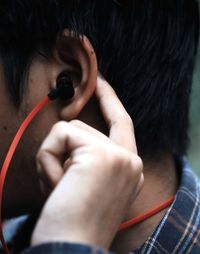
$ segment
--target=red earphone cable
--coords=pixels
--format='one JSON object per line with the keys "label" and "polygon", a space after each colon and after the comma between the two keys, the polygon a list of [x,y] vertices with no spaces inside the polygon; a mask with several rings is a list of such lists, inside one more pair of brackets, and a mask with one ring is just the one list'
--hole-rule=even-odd
{"label": "red earphone cable", "polygon": [[[15,151],[25,131],[31,122],[35,117],[50,101],[48,96],[47,96],[40,102],[39,102],[36,106],[26,118],[23,122],[11,144],[4,162],[2,168],[0,175],[0,239],[2,243],[3,248],[6,254],[9,254],[9,250],[3,235],[2,211],[3,194],[3,190],[5,182],[6,177],[10,163],[13,157]],[[170,199],[166,201],[166,202],[154,209],[142,215],[132,219],[123,223],[119,226],[119,231],[122,231],[127,229],[145,220],[163,210],[172,204],[174,198],[170,198]]]}
{"label": "red earphone cable", "polygon": [[174,199],[174,197],[169,199],[166,202],[144,214],[136,217],[132,219],[121,224],[119,228],[119,232],[123,231],[130,228],[131,227],[151,217],[161,211],[168,207],[173,203]]}
{"label": "red earphone cable", "polygon": [[2,211],[3,191],[4,186],[6,177],[8,170],[9,166],[15,151],[20,140],[25,131],[31,122],[38,113],[49,101],[49,97],[47,95],[42,101],[37,104],[37,105],[26,118],[19,129],[14,139],[13,140],[11,145],[8,151],[7,155],[3,164],[0,176],[0,237],[2,244],[4,250],[6,254],[9,254],[9,250],[5,241],[3,234]]}

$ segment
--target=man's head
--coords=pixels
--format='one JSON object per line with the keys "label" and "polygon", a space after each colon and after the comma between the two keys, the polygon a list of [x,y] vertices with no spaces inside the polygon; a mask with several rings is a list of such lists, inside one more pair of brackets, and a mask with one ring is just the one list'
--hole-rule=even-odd
{"label": "man's head", "polygon": [[[170,153],[177,156],[183,155],[187,152],[188,138],[188,120],[189,98],[190,93],[199,33],[199,18],[197,0],[166,0],[162,1],[152,0],[108,1],[80,0],[64,1],[47,0],[41,1],[7,0],[0,2],[0,33],[1,77],[0,90],[3,98],[0,105],[1,125],[0,136],[2,141],[0,147],[2,156],[1,163],[5,154],[4,148],[7,147],[15,130],[23,118],[27,114],[40,98],[46,95],[55,84],[56,76],[66,70],[72,77],[76,90],[76,95],[72,102],[68,104],[58,103],[46,109],[35,122],[29,130],[18,151],[15,165],[9,177],[11,183],[9,188],[15,189],[16,183],[31,176],[34,183],[37,182],[35,171],[33,164],[35,154],[41,141],[53,124],[60,119],[69,120],[73,118],[78,118],[102,130],[102,118],[94,108],[95,100],[92,96],[95,88],[97,70],[113,87],[133,120],[139,153],[142,157],[154,158],[165,153]],[[29,197],[38,189],[31,188]],[[24,187],[32,181],[27,180]],[[16,200],[20,200],[17,195]]]}

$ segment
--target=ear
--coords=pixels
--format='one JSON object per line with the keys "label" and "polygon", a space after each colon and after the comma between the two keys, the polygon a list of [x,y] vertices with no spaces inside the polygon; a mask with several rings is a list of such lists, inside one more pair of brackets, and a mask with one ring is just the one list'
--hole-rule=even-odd
{"label": "ear", "polygon": [[95,53],[93,48],[90,42],[85,35],[80,38],[78,38],[71,33],[65,31],[58,39],[56,43],[55,52],[55,58],[60,64],[65,72],[66,72],[71,76],[75,90],[75,96],[68,102],[62,102],[62,106],[60,111],[60,115],[61,119],[69,121],[69,120],[73,119],[79,115],[81,111],[90,99],[94,93],[96,85],[97,79],[97,62]]}

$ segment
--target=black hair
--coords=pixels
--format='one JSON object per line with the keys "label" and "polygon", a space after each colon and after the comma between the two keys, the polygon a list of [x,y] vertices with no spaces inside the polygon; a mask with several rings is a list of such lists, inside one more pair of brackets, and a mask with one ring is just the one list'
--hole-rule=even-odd
{"label": "black hair", "polygon": [[95,50],[98,60],[99,70],[106,80],[112,85],[133,121],[135,128],[137,144],[140,154],[152,156],[163,152],[169,152],[179,156],[186,154],[188,143],[188,116],[191,86],[199,35],[199,21],[198,2],[194,0],[132,0],[126,1],[98,0],[62,0],[0,0],[0,52],[9,91],[15,103],[19,105],[23,92],[24,77],[25,77],[34,55],[39,52],[40,54],[47,55],[51,52],[58,34],[62,32],[65,27],[79,35],[85,34],[90,40]]}

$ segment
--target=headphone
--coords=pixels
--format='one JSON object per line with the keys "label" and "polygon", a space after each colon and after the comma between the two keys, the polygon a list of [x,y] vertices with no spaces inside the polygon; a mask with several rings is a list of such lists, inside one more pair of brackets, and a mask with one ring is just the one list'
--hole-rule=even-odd
{"label": "headphone", "polygon": [[26,118],[21,125],[16,134],[11,144],[3,164],[2,169],[0,173],[0,240],[2,244],[4,250],[6,254],[9,254],[9,250],[3,235],[2,208],[3,192],[6,176],[12,159],[16,149],[25,131],[29,125],[38,113],[48,104],[52,101],[58,99],[67,101],[73,98],[75,94],[75,91],[73,86],[73,82],[71,78],[67,72],[63,70],[58,76],[56,82],[56,88],[50,91],[48,95],[43,98],[34,108]]}
{"label": "headphone", "polygon": [[66,72],[62,72],[57,78],[56,85],[56,89],[52,90],[48,95],[48,96],[50,100],[54,100],[58,98],[62,100],[68,100],[72,98],[74,96],[75,92],[74,88],[73,87],[73,83],[71,77]]}

